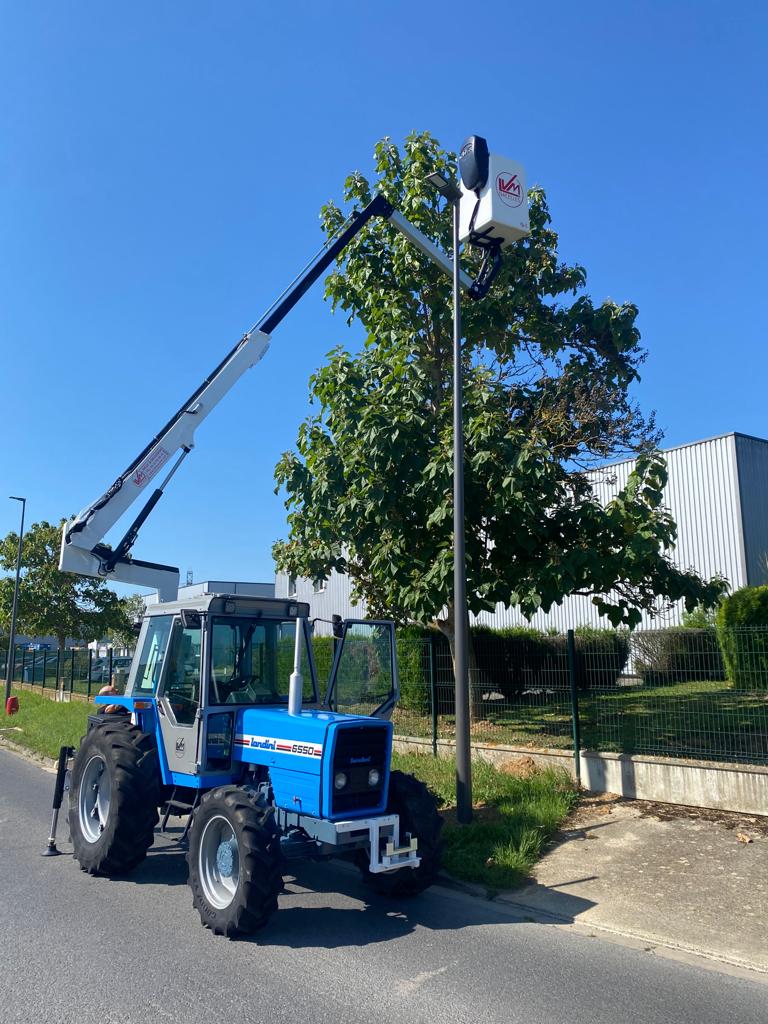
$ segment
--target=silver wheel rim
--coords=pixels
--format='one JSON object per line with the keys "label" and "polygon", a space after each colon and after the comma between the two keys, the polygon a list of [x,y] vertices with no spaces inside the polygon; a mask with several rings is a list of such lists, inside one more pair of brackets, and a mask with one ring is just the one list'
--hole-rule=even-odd
{"label": "silver wheel rim", "polygon": [[240,872],[240,863],[238,843],[233,827],[225,817],[217,814],[205,824],[200,842],[199,863],[199,874],[204,895],[207,901],[219,910],[229,906],[233,900],[238,887]]}
{"label": "silver wheel rim", "polygon": [[110,806],[110,778],[105,760],[100,754],[94,754],[86,764],[81,780],[79,794],[79,820],[81,832],[88,843],[94,843],[99,840],[107,824]]}

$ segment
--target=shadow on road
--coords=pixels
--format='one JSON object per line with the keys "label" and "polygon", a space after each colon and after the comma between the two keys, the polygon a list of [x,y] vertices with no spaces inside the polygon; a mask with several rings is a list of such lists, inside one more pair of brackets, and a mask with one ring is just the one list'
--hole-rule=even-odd
{"label": "shadow on road", "polygon": [[[429,891],[414,899],[388,898],[375,893],[363,883],[357,871],[348,864],[330,861],[322,863],[292,862],[285,876],[285,887],[279,901],[279,909],[263,932],[236,940],[267,946],[282,946],[298,949],[360,947],[389,941],[409,934],[418,928],[435,931],[454,930],[486,924],[506,923],[511,926],[532,922],[570,922],[595,904],[590,901],[549,888],[544,915],[532,909],[529,915],[525,910],[443,889]],[[182,830],[171,828],[164,834],[158,834],[145,860],[132,873],[119,878],[98,880],[113,884],[146,885],[177,889],[187,883],[186,846],[176,842]]]}
{"label": "shadow on road", "polygon": [[[434,931],[455,930],[487,924],[507,924],[511,926],[553,920],[547,915],[518,913],[511,906],[440,889],[429,891],[418,897],[407,899],[388,898],[372,892],[349,867],[332,863],[296,866],[294,877],[286,876],[286,893],[281,899],[279,912],[270,922],[267,930],[244,940],[263,945],[307,949],[328,949],[371,945],[409,934],[418,928]],[[588,901],[552,890],[550,896],[551,914],[557,916],[557,923],[571,921],[594,904]],[[329,905],[331,901],[338,903],[339,897],[353,905],[342,907]],[[327,895],[328,905],[308,906],[324,899]]]}

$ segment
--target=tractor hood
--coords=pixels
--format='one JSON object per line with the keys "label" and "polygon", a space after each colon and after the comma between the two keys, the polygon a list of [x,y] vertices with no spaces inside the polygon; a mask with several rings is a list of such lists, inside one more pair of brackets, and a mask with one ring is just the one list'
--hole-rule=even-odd
{"label": "tractor hood", "polygon": [[349,721],[357,716],[340,715],[332,712],[311,710],[304,710],[298,715],[289,715],[287,708],[263,707],[248,707],[238,715],[235,737],[236,757],[245,762],[293,768],[302,771],[312,771],[311,762],[320,763],[330,724],[341,721]]}
{"label": "tractor hood", "polygon": [[[236,721],[234,758],[244,763],[267,766],[277,805],[289,811],[330,818],[354,817],[382,812],[386,805],[392,730],[391,723],[368,717],[305,709],[298,715],[289,715],[287,708],[263,707],[248,707],[239,712]],[[333,781],[334,772],[343,772],[350,782],[343,792],[334,792]],[[368,771],[377,768],[381,782],[369,789],[367,783]]]}

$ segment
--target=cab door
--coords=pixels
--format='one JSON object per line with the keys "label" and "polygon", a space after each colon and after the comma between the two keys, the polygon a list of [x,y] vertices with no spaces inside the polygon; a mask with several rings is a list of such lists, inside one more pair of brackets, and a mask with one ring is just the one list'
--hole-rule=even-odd
{"label": "cab door", "polygon": [[199,614],[196,619],[185,623],[179,617],[174,618],[158,695],[157,708],[167,763],[170,771],[193,775],[198,773],[199,754],[202,646],[203,635]]}
{"label": "cab door", "polygon": [[399,685],[394,628],[394,623],[386,620],[349,620],[342,621],[336,644],[325,702],[326,706],[340,712],[389,719],[399,696]]}

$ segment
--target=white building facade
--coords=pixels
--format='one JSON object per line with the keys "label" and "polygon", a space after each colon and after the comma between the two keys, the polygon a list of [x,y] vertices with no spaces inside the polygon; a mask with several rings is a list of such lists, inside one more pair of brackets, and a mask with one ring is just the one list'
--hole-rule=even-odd
{"label": "white building facade", "polygon": [[[706,578],[719,574],[728,579],[731,589],[768,583],[768,441],[736,432],[665,450],[669,479],[664,493],[665,501],[678,527],[678,539],[671,558],[682,569],[693,569]],[[275,581],[275,595],[309,602],[312,616],[329,621],[332,615],[365,618],[365,602],[354,604],[348,576],[334,574],[326,581],[295,580],[278,571]],[[494,613],[482,613],[473,620],[494,627],[525,625],[562,631],[584,625],[608,627],[611,622],[599,615],[590,597],[569,597],[547,614],[539,612],[529,621],[516,609],[499,604]],[[597,495],[605,504],[624,486],[635,464],[632,459],[597,470],[592,478]],[[644,612],[640,629],[680,624],[683,609],[681,604],[652,616]],[[330,622],[318,621],[315,629],[322,634],[330,632]]]}

